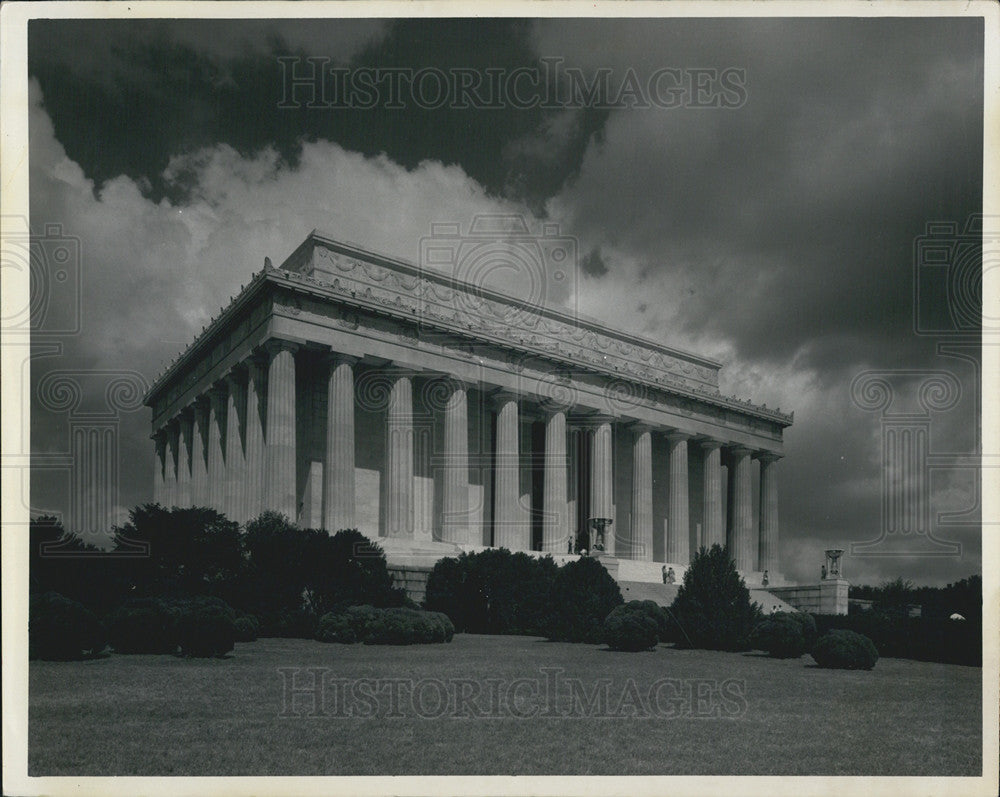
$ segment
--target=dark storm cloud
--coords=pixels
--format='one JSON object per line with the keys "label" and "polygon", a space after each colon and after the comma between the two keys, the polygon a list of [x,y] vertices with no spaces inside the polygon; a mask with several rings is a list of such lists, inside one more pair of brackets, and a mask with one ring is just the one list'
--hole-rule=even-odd
{"label": "dark storm cloud", "polygon": [[578,233],[598,243],[609,241],[648,264],[647,273],[698,284],[681,308],[682,327],[731,341],[739,357],[780,362],[798,354],[804,367],[837,365],[845,346],[879,359],[923,345],[911,337],[913,244],[930,220],[962,220],[981,209],[982,135],[982,22],[977,20],[840,20],[658,21],[645,24],[632,51],[585,40],[591,32],[584,22],[544,33],[542,46],[563,52],[577,36],[585,39],[576,52],[592,70],[607,65],[648,73],[658,64],[707,67],[737,66],[746,70],[747,100],[740,108],[662,112],[654,109],[613,116],[604,132],[612,158],[593,158],[566,193]]}
{"label": "dark storm cloud", "polygon": [[[481,74],[488,68],[511,72],[522,67],[539,70],[532,44],[530,20],[368,20],[228,21],[33,21],[29,30],[29,72],[39,80],[58,137],[68,152],[98,184],[121,173],[150,183],[152,197],[179,198],[184,184],[166,184],[160,176],[172,156],[224,142],[246,156],[271,145],[291,164],[297,163],[303,140],[328,140],[371,157],[382,152],[409,169],[428,159],[457,165],[493,193],[525,201],[537,209],[576,171],[591,135],[601,127],[608,112],[587,109],[425,108],[405,97],[405,108],[330,108],[286,107],[293,80],[313,74],[315,64],[306,58],[324,58],[348,68],[469,69]],[[277,58],[290,56],[302,59],[282,65]]]}

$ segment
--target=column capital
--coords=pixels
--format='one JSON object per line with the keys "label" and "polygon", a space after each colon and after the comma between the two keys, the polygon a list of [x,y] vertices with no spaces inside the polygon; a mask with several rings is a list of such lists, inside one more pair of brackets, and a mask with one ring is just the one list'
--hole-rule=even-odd
{"label": "column capital", "polygon": [[574,423],[579,426],[585,428],[594,428],[606,424],[613,424],[619,419],[608,413],[603,413],[597,412],[595,413],[575,416]]}
{"label": "column capital", "polygon": [[228,396],[228,376],[213,383],[206,391],[210,399],[223,400]]}
{"label": "column capital", "polygon": [[233,386],[242,386],[245,379],[245,367],[241,363],[236,365],[225,374],[224,381],[231,391]]}
{"label": "column capital", "polygon": [[360,358],[356,356],[341,353],[332,348],[322,352],[322,359],[328,366],[333,367],[342,364],[347,364],[353,366],[359,362]]}
{"label": "column capital", "polygon": [[758,460],[763,464],[771,464],[783,458],[783,455],[772,451],[762,450],[753,453],[753,458]]}
{"label": "column capital", "polygon": [[737,444],[727,446],[728,453],[732,456],[746,456],[754,453],[751,449],[743,445]]}
{"label": "column capital", "polygon": [[166,425],[165,425],[154,431],[149,438],[158,444],[162,444],[166,442],[166,430],[165,432]]}
{"label": "column capital", "polygon": [[710,438],[708,439],[698,440],[697,445],[701,448],[708,451],[715,449],[721,449],[724,444],[723,442],[715,439]]}
{"label": "column capital", "polygon": [[665,432],[664,436],[670,443],[686,441],[692,439],[693,435],[690,433],[675,429]]}
{"label": "column capital", "polygon": [[523,397],[517,392],[504,388],[497,388],[489,393],[489,399],[496,409],[509,402],[521,403]]}
{"label": "column capital", "polygon": [[272,358],[282,351],[288,351],[293,354],[301,348],[300,344],[289,340],[278,338],[270,338],[263,343],[262,347]]}
{"label": "column capital", "polygon": [[635,434],[652,433],[657,429],[653,424],[643,421],[635,421],[630,421],[626,423],[626,428],[635,433]]}
{"label": "column capital", "polygon": [[548,419],[557,414],[567,415],[570,405],[549,397],[538,401],[537,408],[537,413],[541,415],[543,419]]}

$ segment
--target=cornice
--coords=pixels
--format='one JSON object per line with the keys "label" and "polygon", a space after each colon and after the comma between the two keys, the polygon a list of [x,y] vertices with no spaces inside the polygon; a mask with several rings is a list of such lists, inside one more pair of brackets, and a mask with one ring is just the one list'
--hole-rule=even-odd
{"label": "cornice", "polygon": [[[324,300],[331,300],[396,320],[415,322],[414,300],[419,301],[419,297],[402,293],[390,302],[369,289],[360,291],[339,283],[273,267],[267,260],[264,266],[196,337],[154,381],[143,402],[150,406],[173,381],[241,311],[272,285]],[[481,326],[463,325],[454,319],[431,313],[417,317],[426,327],[477,343],[515,348],[514,357],[532,356],[552,362],[563,369],[584,370],[686,399],[758,418],[785,427],[793,422],[794,416],[714,391],[683,384],[652,378],[606,366],[596,356],[586,363],[567,351],[545,347],[536,334],[527,341],[512,339],[527,334],[508,329],[505,334],[488,331]],[[359,247],[334,240],[314,231],[285,262],[301,261],[303,251],[318,244],[351,257],[363,257],[375,266],[401,272],[412,280],[422,280],[453,291],[459,283],[404,262],[367,252]],[[626,346],[635,346],[711,369],[722,367],[717,362],[675,350],[633,335],[604,327],[589,319],[576,319],[555,309],[531,309],[559,324],[576,325],[590,334],[624,341]],[[524,303],[500,294],[478,291],[488,301],[527,307]],[[411,290],[420,283],[412,282]]]}

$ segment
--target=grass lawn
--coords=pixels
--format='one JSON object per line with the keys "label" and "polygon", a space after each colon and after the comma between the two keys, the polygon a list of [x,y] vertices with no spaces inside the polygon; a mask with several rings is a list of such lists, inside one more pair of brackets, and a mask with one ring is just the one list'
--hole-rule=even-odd
{"label": "grass lawn", "polygon": [[[870,673],[815,669],[810,657],[781,661],[759,655],[676,650],[664,645],[645,653],[614,653],[597,646],[545,642],[536,638],[457,635],[451,644],[404,647],[343,646],[300,640],[266,639],[239,645],[229,659],[187,660],[165,655],[113,656],[85,662],[31,662],[29,692],[29,775],[259,775],[522,774],[977,775],[981,773],[981,669],[883,658]],[[322,690],[288,697],[287,686],[310,687],[316,674]]]}

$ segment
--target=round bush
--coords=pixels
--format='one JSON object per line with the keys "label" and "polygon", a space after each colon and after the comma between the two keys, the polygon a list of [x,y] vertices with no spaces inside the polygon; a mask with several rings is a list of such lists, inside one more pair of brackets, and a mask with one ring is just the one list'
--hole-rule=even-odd
{"label": "round bush", "polygon": [[237,618],[234,622],[234,627],[236,635],[236,641],[243,642],[252,642],[256,640],[259,628],[259,624],[255,617],[251,615],[245,615]]}
{"label": "round bush", "polygon": [[876,649],[869,637],[847,630],[836,629],[831,631],[819,639],[813,648],[811,655],[818,665],[824,668],[872,670],[879,657]]}
{"label": "round bush", "polygon": [[776,658],[800,658],[808,649],[802,629],[802,624],[787,614],[776,614],[764,620],[756,626],[751,634],[750,641],[751,646],[757,649],[767,651],[770,656]]}
{"label": "round bush", "polygon": [[160,601],[153,599],[131,599],[111,613],[108,618],[108,641],[117,653],[125,654],[166,653],[175,653],[178,644],[176,629],[176,612]]}
{"label": "round bush", "polygon": [[29,603],[29,659],[63,660],[79,659],[88,654],[97,654],[105,647],[105,630],[96,616],[86,607],[55,592],[48,592],[40,595],[32,596]]}
{"label": "round bush", "polygon": [[653,620],[657,628],[658,641],[663,642],[673,641],[672,636],[671,619],[666,609],[662,606],[651,600],[631,600],[626,603],[625,606],[641,611]]}
{"label": "round bush", "polygon": [[603,623],[604,641],[612,650],[623,651],[639,651],[650,650],[656,646],[659,636],[656,620],[650,615],[646,607],[632,605],[640,602],[634,601],[629,604],[617,607],[608,614]]}
{"label": "round bush", "polygon": [[352,644],[361,641],[354,624],[345,612],[329,612],[320,618],[317,626],[316,639],[321,642],[332,643]]}
{"label": "round bush", "polygon": [[215,607],[199,606],[183,610],[177,622],[177,633],[182,655],[194,657],[220,657],[234,649],[236,638],[236,622],[226,613]]}

